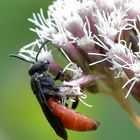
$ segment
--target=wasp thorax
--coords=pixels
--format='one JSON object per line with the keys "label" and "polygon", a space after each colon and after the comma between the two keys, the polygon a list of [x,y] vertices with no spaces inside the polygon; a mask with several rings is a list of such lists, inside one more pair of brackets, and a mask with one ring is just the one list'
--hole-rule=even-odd
{"label": "wasp thorax", "polygon": [[31,67],[28,72],[30,76],[34,75],[36,73],[41,73],[48,70],[49,62],[47,61],[39,61],[37,62],[31,66]]}

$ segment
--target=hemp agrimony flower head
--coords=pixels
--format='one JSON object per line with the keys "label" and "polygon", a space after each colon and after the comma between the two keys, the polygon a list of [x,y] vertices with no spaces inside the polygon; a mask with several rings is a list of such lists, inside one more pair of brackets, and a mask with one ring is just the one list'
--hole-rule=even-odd
{"label": "hemp agrimony flower head", "polygon": [[[109,94],[114,97],[123,108],[128,112],[132,119],[139,128],[140,126],[140,119],[133,110],[129,102],[129,97],[132,96],[136,99],[136,101],[140,102],[140,92],[139,94],[140,86],[140,11],[140,1],[138,0],[91,0],[55,0],[53,4],[48,7],[48,11],[41,9],[38,14],[33,13],[33,17],[28,19],[31,22],[37,27],[33,28],[30,28],[30,30],[36,33],[38,37],[35,41],[21,48],[18,54],[31,61],[34,61],[38,51],[41,46],[45,41],[49,41],[52,45],[50,51],[47,45],[42,50],[39,56],[39,59],[47,59],[50,63],[49,72],[55,75],[61,71],[68,76],[67,82],[63,78],[61,83],[72,85],[78,85],[81,89],[89,91],[92,93],[99,91]],[[52,54],[53,50],[53,47],[58,50],[58,53],[63,55],[65,60],[69,63],[64,66],[56,60]],[[44,13],[47,13],[47,17],[45,17]]]}

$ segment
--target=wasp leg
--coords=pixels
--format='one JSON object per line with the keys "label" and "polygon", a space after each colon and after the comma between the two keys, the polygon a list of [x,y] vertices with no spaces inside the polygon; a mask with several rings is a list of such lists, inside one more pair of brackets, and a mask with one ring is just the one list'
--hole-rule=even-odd
{"label": "wasp leg", "polygon": [[67,73],[65,73],[62,71],[60,71],[56,76],[54,79],[54,80],[58,80],[65,81],[63,80],[67,81],[70,81],[72,77]]}
{"label": "wasp leg", "polygon": [[[59,88],[54,84],[55,85],[51,84],[50,84],[46,82],[41,82],[41,83],[44,87],[43,92],[45,93],[43,94],[49,95],[49,91],[54,92],[55,93],[59,91]],[[45,87],[46,87],[46,88],[45,89]]]}
{"label": "wasp leg", "polygon": [[72,107],[70,108],[75,109],[76,109],[76,108],[78,105],[79,101],[78,97],[74,100],[76,101],[72,103]]}
{"label": "wasp leg", "polygon": [[63,74],[64,76],[64,74],[61,70],[56,76],[54,79],[55,80],[59,80],[60,79]]}

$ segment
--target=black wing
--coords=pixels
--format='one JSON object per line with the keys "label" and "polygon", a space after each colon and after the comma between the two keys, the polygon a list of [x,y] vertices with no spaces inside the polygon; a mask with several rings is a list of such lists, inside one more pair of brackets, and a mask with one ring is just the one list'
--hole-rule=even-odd
{"label": "black wing", "polygon": [[55,131],[57,135],[64,139],[65,140],[67,140],[67,133],[61,122],[58,117],[54,115],[49,106],[47,102],[47,100],[42,90],[40,85],[40,81],[39,80],[35,80],[34,77],[31,81],[32,88],[34,93],[35,93],[38,100],[38,102],[39,102],[43,112],[44,112],[44,114],[50,124]]}

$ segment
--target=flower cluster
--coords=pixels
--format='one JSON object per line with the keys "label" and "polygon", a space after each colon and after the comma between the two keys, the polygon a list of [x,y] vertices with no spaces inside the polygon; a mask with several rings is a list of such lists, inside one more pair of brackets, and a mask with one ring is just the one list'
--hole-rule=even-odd
{"label": "flower cluster", "polygon": [[[19,52],[19,55],[30,61],[35,61],[38,50],[44,42],[48,42],[55,47],[58,51],[60,55],[61,53],[68,62],[65,66],[63,66],[55,60],[52,54],[53,49],[49,50],[47,44],[41,51],[39,55],[39,59],[46,59],[50,61],[50,65],[49,72],[56,76],[59,71],[63,71],[68,77],[69,84],[75,85],[76,84],[80,86],[83,90],[87,90],[93,93],[99,91],[112,95],[129,114],[138,127],[140,127],[140,120],[131,107],[128,98],[131,94],[136,100],[136,101],[140,102],[140,96],[139,92],[140,88],[140,11],[140,1],[138,0],[66,0],[56,0],[48,8],[47,14],[47,18],[46,18],[42,9],[37,14],[33,13],[33,18],[27,19],[34,24],[36,28],[30,28],[30,30],[36,33],[38,37],[35,41],[21,48]],[[65,79],[61,81],[65,83]]]}

